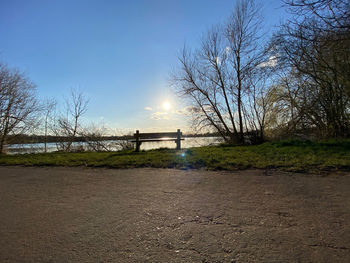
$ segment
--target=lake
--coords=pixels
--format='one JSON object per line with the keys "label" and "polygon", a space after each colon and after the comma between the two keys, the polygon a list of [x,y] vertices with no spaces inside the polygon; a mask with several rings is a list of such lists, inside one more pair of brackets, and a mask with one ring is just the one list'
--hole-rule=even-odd
{"label": "lake", "polygon": [[[184,139],[181,143],[181,148],[184,149],[193,147],[197,147],[211,145],[216,145],[222,142],[222,139],[219,137],[189,137]],[[44,143],[34,143],[30,144],[15,144],[7,145],[7,152],[10,154],[38,153],[44,152]],[[143,142],[141,146],[141,150],[146,150],[162,148],[176,149],[176,143],[172,141],[161,141],[159,142]],[[117,145],[118,141],[104,141],[104,143],[108,145],[108,149],[112,151],[117,151],[121,149],[120,146]],[[74,148],[83,148],[88,151],[88,143],[78,142],[74,142],[73,145]],[[57,151],[56,143],[47,143],[47,152],[52,152]]]}

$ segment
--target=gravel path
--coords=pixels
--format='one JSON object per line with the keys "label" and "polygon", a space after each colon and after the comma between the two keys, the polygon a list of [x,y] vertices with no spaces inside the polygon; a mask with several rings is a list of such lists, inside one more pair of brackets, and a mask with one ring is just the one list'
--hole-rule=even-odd
{"label": "gravel path", "polygon": [[0,262],[319,262],[350,262],[350,174],[324,176],[252,170],[232,172],[216,172],[192,170],[185,171],[169,169],[137,169],[123,170],[101,169],[0,167]]}

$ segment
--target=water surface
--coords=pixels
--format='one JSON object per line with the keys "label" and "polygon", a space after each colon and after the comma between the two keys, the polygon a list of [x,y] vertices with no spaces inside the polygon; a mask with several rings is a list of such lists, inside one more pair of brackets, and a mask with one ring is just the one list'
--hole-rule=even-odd
{"label": "water surface", "polygon": [[[222,139],[218,137],[192,137],[188,138],[184,138],[181,142],[181,148],[184,149],[193,147],[197,147],[209,145],[215,145],[221,143]],[[12,144],[7,146],[7,152],[10,154],[37,153],[41,153],[44,152],[44,143],[33,143],[31,144]],[[162,141],[158,142],[142,142],[141,146],[141,150],[146,150],[162,148],[166,148],[175,149],[176,145],[175,141]],[[107,146],[110,151],[116,151],[121,150],[119,143],[122,141],[104,141],[103,144]],[[74,149],[78,149],[91,150],[88,144],[83,142],[74,142],[72,146]],[[53,152],[59,149],[56,143],[47,143],[47,152]]]}

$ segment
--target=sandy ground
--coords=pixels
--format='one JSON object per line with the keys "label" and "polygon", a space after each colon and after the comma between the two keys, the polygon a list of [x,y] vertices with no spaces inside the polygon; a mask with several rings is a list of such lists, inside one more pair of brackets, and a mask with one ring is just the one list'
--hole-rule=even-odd
{"label": "sandy ground", "polygon": [[250,170],[233,172],[216,172],[192,170],[186,171],[167,169],[138,169],[124,170],[69,168],[44,168],[0,167],[0,262],[350,262],[350,174],[326,176]]}

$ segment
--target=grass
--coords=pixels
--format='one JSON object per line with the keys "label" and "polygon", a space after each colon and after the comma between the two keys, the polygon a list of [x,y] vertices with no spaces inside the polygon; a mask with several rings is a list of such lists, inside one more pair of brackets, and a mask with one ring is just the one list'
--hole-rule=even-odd
{"label": "grass", "polygon": [[57,153],[10,155],[0,155],[0,165],[48,166],[76,166],[99,167],[122,168],[150,167],[165,168],[203,168],[211,170],[232,170],[252,168],[274,168],[284,170],[302,172],[334,171],[339,170],[346,171],[350,171],[350,140],[343,140],[339,141],[314,142],[306,141],[293,141],[271,142],[253,146],[230,146],[226,145],[201,147],[193,148],[183,151],[179,151],[168,149],[161,149],[137,152],[131,151],[109,152]]}

